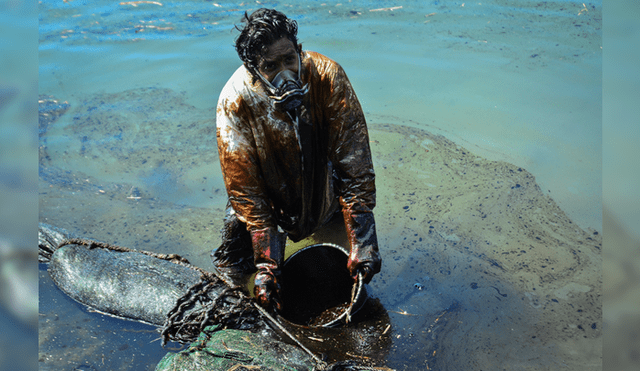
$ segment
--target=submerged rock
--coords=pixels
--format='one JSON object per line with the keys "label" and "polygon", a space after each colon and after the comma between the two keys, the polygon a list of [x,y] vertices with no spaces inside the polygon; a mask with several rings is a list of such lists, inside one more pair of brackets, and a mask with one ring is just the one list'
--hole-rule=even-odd
{"label": "submerged rock", "polygon": [[200,273],[193,269],[155,258],[136,252],[114,252],[100,248],[89,249],[85,246],[75,245],[67,245],[57,250],[53,255],[49,268],[50,275],[59,288],[76,301],[86,304],[99,311],[123,318],[161,326],[165,322],[167,315],[189,288],[200,281]]}

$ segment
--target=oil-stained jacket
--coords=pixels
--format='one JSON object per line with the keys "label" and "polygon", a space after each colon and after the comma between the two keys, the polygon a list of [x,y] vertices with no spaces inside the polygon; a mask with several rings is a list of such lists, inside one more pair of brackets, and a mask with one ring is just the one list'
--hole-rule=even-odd
{"label": "oil-stained jacket", "polygon": [[[294,241],[307,237],[328,220],[337,210],[339,200],[353,244],[374,244],[374,252],[379,261],[372,210],[375,205],[374,173],[365,118],[355,93],[343,69],[334,61],[318,53],[303,51],[301,81],[310,87],[305,97],[298,122],[284,113],[274,109],[266,91],[259,80],[255,81],[244,66],[239,67],[222,90],[217,107],[217,139],[222,171],[230,203],[241,221],[246,222],[248,231],[283,228]],[[350,232],[349,223],[358,225],[358,215],[364,217],[358,231]]]}

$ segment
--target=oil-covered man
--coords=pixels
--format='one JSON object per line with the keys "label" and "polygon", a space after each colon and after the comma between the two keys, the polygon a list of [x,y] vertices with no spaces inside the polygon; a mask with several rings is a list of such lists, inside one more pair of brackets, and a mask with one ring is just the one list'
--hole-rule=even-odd
{"label": "oil-covered man", "polygon": [[364,113],[343,68],[334,61],[318,53],[302,50],[297,38],[297,23],[276,10],[260,9],[249,15],[245,14],[244,24],[236,41],[236,50],[243,63],[235,72],[223,88],[217,105],[217,136],[219,156],[229,202],[222,232],[222,245],[212,252],[214,263],[219,270],[231,273],[248,273],[256,270],[254,293],[259,304],[268,309],[281,309],[279,274],[283,258],[286,238],[296,241],[305,238],[324,225],[338,212],[343,216],[350,246],[347,268],[354,277],[361,272],[368,283],[381,266],[374,220],[375,193],[374,174]]}

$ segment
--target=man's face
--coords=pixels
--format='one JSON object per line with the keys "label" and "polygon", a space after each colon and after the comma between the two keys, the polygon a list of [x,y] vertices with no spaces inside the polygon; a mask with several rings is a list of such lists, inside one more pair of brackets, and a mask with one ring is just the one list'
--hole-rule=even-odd
{"label": "man's face", "polygon": [[287,37],[283,37],[267,47],[266,53],[261,57],[258,66],[258,72],[271,83],[278,73],[284,70],[289,70],[298,75],[298,55],[293,43]]}

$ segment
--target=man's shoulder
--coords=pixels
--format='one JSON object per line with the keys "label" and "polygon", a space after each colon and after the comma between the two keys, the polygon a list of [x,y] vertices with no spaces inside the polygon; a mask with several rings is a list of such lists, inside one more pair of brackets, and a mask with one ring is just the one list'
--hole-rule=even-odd
{"label": "man's shoulder", "polygon": [[245,66],[242,65],[235,70],[235,71],[224,86],[223,91],[228,90],[240,91],[246,89],[251,82],[251,78],[249,73]]}
{"label": "man's shoulder", "polygon": [[340,65],[336,61],[320,53],[312,51],[305,51],[306,55],[313,63],[318,69],[333,69],[338,67]]}
{"label": "man's shoulder", "polygon": [[331,61],[331,59],[324,55],[318,52],[307,50],[305,50],[306,55],[310,58],[315,61],[320,61],[327,60]]}
{"label": "man's shoulder", "polygon": [[340,64],[334,60],[324,55],[317,52],[310,51],[306,51],[306,56],[310,62],[306,65],[317,72],[317,76],[324,79],[325,78],[332,80],[338,76],[344,75],[344,71]]}
{"label": "man's shoulder", "polygon": [[235,101],[238,97],[246,95],[252,84],[251,76],[245,67],[246,66],[242,65],[236,69],[236,70],[229,79],[224,86],[221,92],[219,101],[227,100],[230,99]]}

